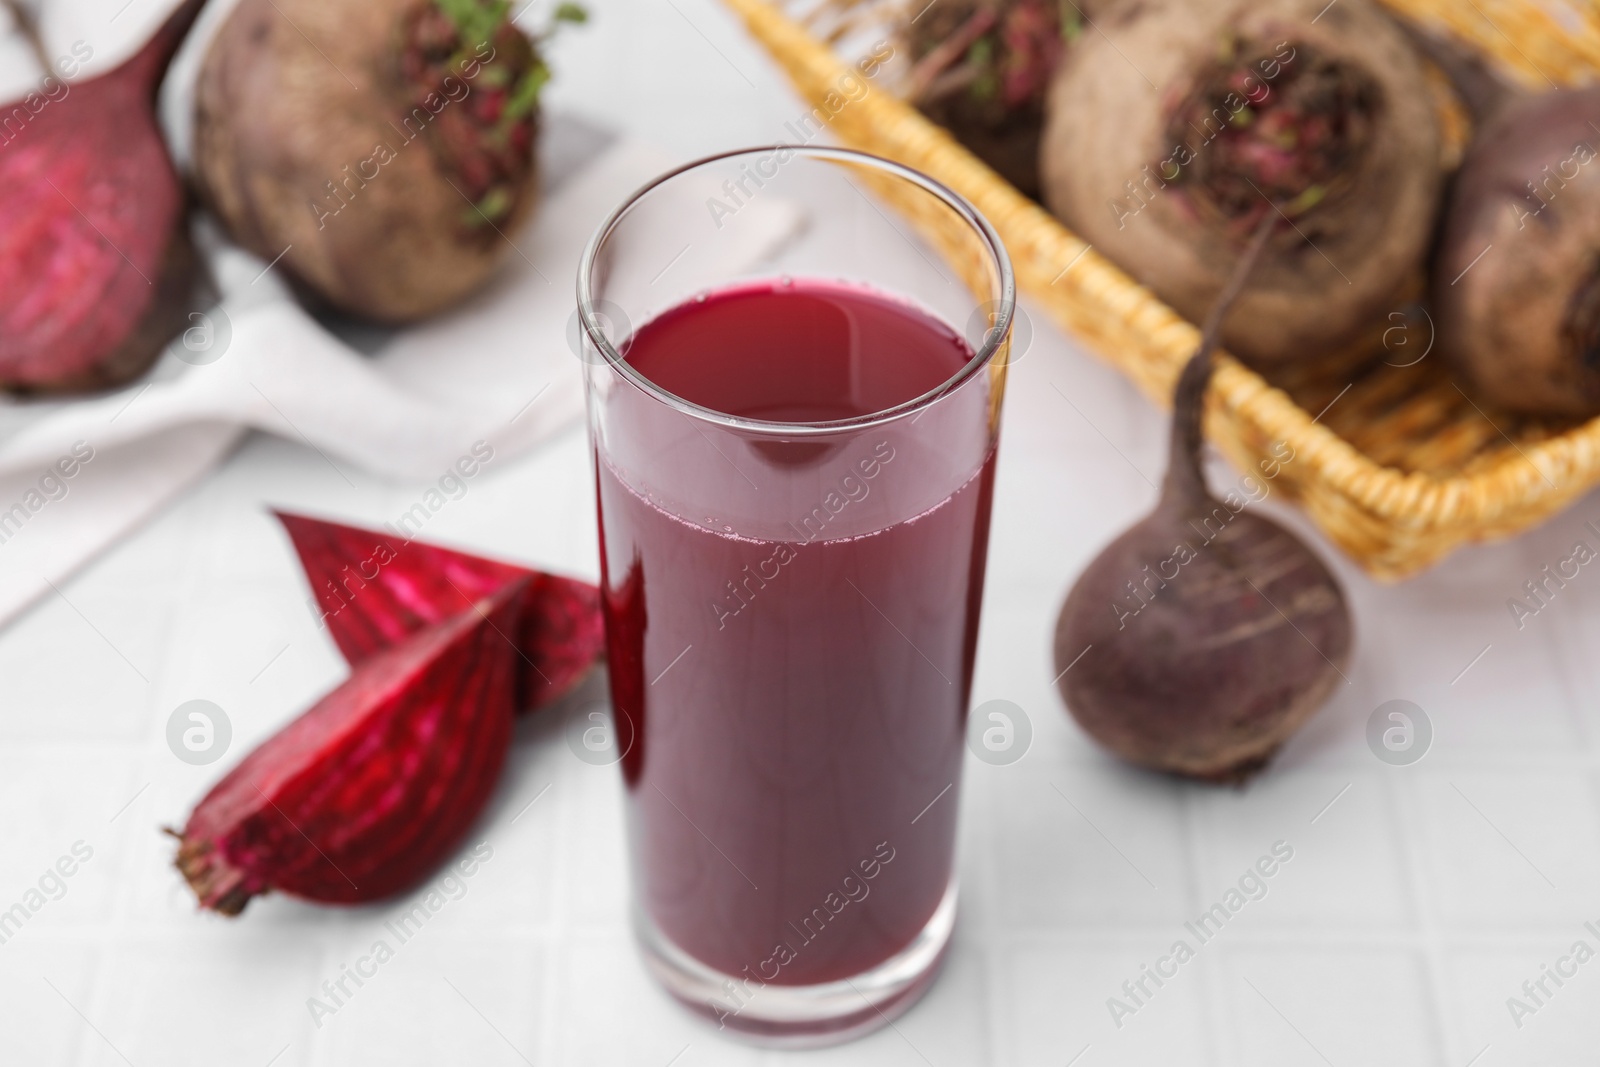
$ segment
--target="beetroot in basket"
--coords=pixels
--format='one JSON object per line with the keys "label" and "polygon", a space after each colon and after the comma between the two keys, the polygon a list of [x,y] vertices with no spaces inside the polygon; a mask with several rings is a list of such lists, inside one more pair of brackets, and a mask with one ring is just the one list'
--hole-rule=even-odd
{"label": "beetroot in basket", "polygon": [[1116,7],[1067,54],[1050,91],[1041,162],[1045,202],[1066,224],[1189,320],[1199,321],[1224,285],[1231,260],[1264,212],[1280,212],[1288,222],[1269,245],[1256,284],[1244,294],[1221,339],[1232,353],[1260,365],[1302,362],[1346,346],[1400,304],[1409,286],[1420,288],[1420,271],[1434,228],[1442,183],[1441,141],[1434,100],[1411,44],[1391,19],[1364,0],[1145,0]]}
{"label": "beetroot in basket", "polygon": [[1040,195],[1038,156],[1046,92],[1062,55],[1085,29],[1085,20],[1106,3],[1073,5],[1049,0],[942,0],[908,16],[898,33],[913,65],[905,89],[908,100],[950,132],[1022,193],[1037,199]]}
{"label": "beetroot in basket", "polygon": [[1433,278],[1441,348],[1478,392],[1498,407],[1530,414],[1587,417],[1600,414],[1600,167],[1596,163],[1600,139],[1600,89],[1585,86],[1512,101],[1483,127],[1457,179]]}

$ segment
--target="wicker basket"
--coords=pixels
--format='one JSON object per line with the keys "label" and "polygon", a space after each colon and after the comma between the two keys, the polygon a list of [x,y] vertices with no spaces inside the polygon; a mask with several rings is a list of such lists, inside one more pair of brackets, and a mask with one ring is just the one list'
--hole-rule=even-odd
{"label": "wicker basket", "polygon": [[[1395,580],[1427,567],[1464,543],[1510,536],[1554,514],[1600,481],[1600,419],[1581,424],[1517,417],[1477,404],[1457,387],[1437,357],[1386,359],[1380,346],[1362,358],[1271,382],[1228,357],[1221,360],[1208,399],[1207,434],[1234,463],[1250,471],[1281,441],[1294,451],[1276,479],[1332,540],[1376,577]],[[889,92],[874,90],[835,109],[829,128],[839,142],[917,167],[967,197],[992,221],[1013,257],[1019,287],[1066,328],[1130,377],[1153,400],[1167,406],[1177,372],[1198,341],[1195,329],[960,146],[951,136]],[[1588,80],[1600,69],[1600,32],[1592,20],[1575,15],[1565,20],[1531,0],[1385,0],[1391,7],[1423,24],[1444,28],[1529,85],[1544,86]],[[785,70],[803,97],[819,108],[852,69],[846,53],[866,14],[858,0],[827,0],[797,18],[763,0],[724,0]]]}

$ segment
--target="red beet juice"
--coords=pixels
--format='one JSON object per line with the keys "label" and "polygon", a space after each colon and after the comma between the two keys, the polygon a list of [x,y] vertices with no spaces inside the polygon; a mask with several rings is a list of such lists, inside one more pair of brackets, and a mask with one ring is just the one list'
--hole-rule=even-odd
{"label": "red beet juice", "polygon": [[[605,398],[597,470],[608,653],[640,902],[657,931],[701,963],[749,984],[810,985],[859,975],[897,954],[921,932],[950,889],[966,709],[975,654],[994,468],[993,417],[988,386],[954,390],[936,404],[876,425],[784,434],[703,422],[629,384]],[[853,284],[786,278],[716,289],[649,319],[621,346],[626,361],[653,384],[685,401],[736,418],[795,424],[848,420],[892,409],[948,384],[975,356],[959,334],[913,304]]]}

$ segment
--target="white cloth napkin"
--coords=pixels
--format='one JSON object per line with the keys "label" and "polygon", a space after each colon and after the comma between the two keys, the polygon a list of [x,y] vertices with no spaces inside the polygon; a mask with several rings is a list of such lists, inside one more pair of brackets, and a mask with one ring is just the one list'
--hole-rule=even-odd
{"label": "white cloth napkin", "polygon": [[[205,224],[198,236],[225,299],[194,329],[229,338],[220,357],[199,366],[177,358],[175,345],[146,377],[112,394],[72,400],[0,401],[0,626],[189,486],[224,458],[247,428],[277,434],[312,447],[337,470],[352,465],[394,480],[435,480],[478,440],[489,441],[501,456],[515,456],[569,425],[582,414],[582,366],[568,345],[575,271],[584,242],[608,212],[668,163],[652,149],[626,142],[614,144],[556,186],[525,230],[511,236],[517,250],[486,289],[443,316],[380,340],[374,357],[360,353],[301,309],[269,265],[227,243]],[[731,272],[757,263],[800,228],[798,207],[774,200],[750,205],[763,221],[719,250]],[[45,10],[40,21],[81,35],[111,8],[95,0],[59,0],[77,11]],[[0,85],[15,85],[26,54],[0,46]],[[138,40],[96,49],[96,74],[116,64],[97,62],[105,51],[121,60]],[[191,41],[173,77],[192,79],[198,45]],[[685,210],[699,210],[705,190],[685,190]],[[184,86],[168,83],[168,115]],[[663,260],[671,257],[675,235],[662,234]],[[160,21],[158,11],[141,19],[148,30]]]}

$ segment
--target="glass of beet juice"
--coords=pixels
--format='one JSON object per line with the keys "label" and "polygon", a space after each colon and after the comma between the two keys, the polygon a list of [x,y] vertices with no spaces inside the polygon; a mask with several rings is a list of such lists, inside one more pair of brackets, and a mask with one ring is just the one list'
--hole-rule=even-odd
{"label": "glass of beet juice", "polygon": [[[888,161],[846,150],[784,146],[726,153],[663,175],[624,203],[596,232],[579,266],[578,295],[598,498],[609,679],[627,801],[638,933],[648,966],[672,995],[724,1028],[770,1044],[813,1045],[843,1040],[883,1025],[931,984],[952,935],[957,895],[954,852],[965,721],[975,655],[1014,288],[1010,264],[996,233],[968,202],[927,177]],[[770,253],[747,269],[753,248]]]}

